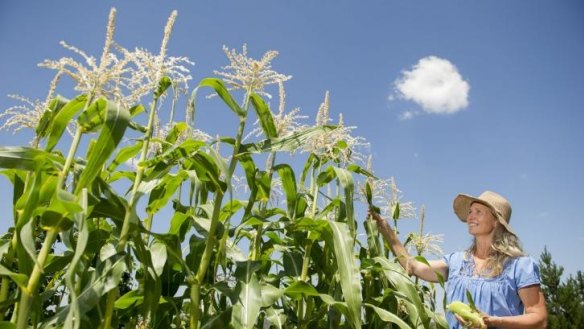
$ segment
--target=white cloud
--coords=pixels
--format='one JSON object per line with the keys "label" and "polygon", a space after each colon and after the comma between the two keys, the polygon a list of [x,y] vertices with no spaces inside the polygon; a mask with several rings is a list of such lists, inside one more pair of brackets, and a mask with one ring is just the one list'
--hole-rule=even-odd
{"label": "white cloud", "polygon": [[429,56],[421,59],[410,71],[403,71],[402,76],[394,82],[396,95],[400,98],[412,101],[420,105],[425,112],[429,113],[446,114],[458,112],[468,106],[468,95],[470,87],[469,83],[462,78],[457,69],[452,63],[447,60],[433,56]]}
{"label": "white cloud", "polygon": [[404,111],[399,115],[399,119],[402,120],[409,120],[413,118],[415,114],[415,113],[411,111]]}

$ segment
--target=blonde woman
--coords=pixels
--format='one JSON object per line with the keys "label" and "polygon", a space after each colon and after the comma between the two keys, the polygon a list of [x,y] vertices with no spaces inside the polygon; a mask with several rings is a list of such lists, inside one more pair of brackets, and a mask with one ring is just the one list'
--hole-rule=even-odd
{"label": "blonde woman", "polygon": [[[518,239],[509,224],[511,213],[511,205],[506,199],[497,193],[487,191],[476,197],[460,194],[454,199],[454,211],[460,220],[468,225],[468,233],[474,237],[473,242],[468,250],[445,255],[443,259],[430,261],[428,266],[410,257],[403,245],[385,220],[372,210],[369,214],[376,220],[380,231],[391,247],[400,263],[409,273],[429,282],[438,282],[438,273],[447,280],[445,291],[448,303],[457,300],[467,303],[466,290],[470,292],[478,309],[483,312],[483,319],[487,326],[495,328],[546,328],[547,316],[546,307],[540,285],[539,269],[537,263],[523,252]],[[462,319],[448,312],[447,317],[449,328],[458,329],[466,325]]]}

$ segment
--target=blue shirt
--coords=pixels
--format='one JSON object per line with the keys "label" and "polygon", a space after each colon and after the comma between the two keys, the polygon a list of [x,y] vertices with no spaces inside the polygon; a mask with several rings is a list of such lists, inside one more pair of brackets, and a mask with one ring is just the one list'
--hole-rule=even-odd
{"label": "blue shirt", "polygon": [[[445,291],[447,303],[458,300],[467,303],[466,290],[470,292],[477,308],[484,313],[494,316],[507,316],[520,315],[524,313],[524,306],[519,297],[518,290],[527,286],[540,284],[539,266],[531,257],[518,257],[509,259],[504,266],[501,275],[494,277],[480,277],[473,275],[474,261],[473,256],[466,257],[466,252],[456,252],[443,256],[448,266],[448,276]],[[451,312],[447,312],[446,316],[450,329],[458,329],[462,327]]]}

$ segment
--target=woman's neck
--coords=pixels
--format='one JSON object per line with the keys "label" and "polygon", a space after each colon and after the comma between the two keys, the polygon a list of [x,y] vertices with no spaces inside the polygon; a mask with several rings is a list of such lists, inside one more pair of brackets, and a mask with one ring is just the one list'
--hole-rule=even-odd
{"label": "woman's neck", "polygon": [[474,252],[474,256],[480,258],[480,259],[484,259],[488,258],[491,252],[492,246],[491,248],[492,241],[493,240],[488,237],[483,238],[477,237],[475,241],[476,248]]}

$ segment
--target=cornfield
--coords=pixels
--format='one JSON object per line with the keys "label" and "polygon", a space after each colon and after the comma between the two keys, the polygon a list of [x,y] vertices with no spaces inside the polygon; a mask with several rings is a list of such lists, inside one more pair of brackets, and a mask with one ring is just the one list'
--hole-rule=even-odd
{"label": "cornfield", "polygon": [[[171,57],[165,54],[177,13],[170,16],[158,55],[142,49],[128,50],[114,42],[115,11],[111,9],[104,48],[99,60],[68,44],[62,44],[84,61],[78,62],[69,57],[40,63],[56,72],[45,101],[33,102],[27,112],[19,112],[17,106],[3,113],[4,128],[32,128],[36,136],[29,146],[0,146],[0,167],[13,188],[13,209],[1,219],[7,228],[0,240],[0,328],[415,328],[448,328],[436,304],[434,287],[414,282],[397,263],[379,235],[373,221],[358,211],[376,203],[390,221],[410,216],[392,180],[378,179],[357,149],[365,141],[351,135],[351,127],[330,121],[328,92],[319,109],[315,126],[299,124],[299,110],[286,111],[284,82],[291,77],[272,71],[273,50],[257,60],[248,57],[245,45],[242,53],[225,48],[229,63],[213,77],[205,78],[190,90],[189,60],[185,57]],[[205,94],[221,102],[239,128],[234,135],[212,137],[196,128],[196,116],[204,116],[206,100]],[[68,99],[59,95],[63,79],[72,79],[78,96]],[[279,111],[272,111],[267,86],[278,88]],[[423,234],[411,234],[410,243]],[[424,261],[421,248],[416,259]]]}

